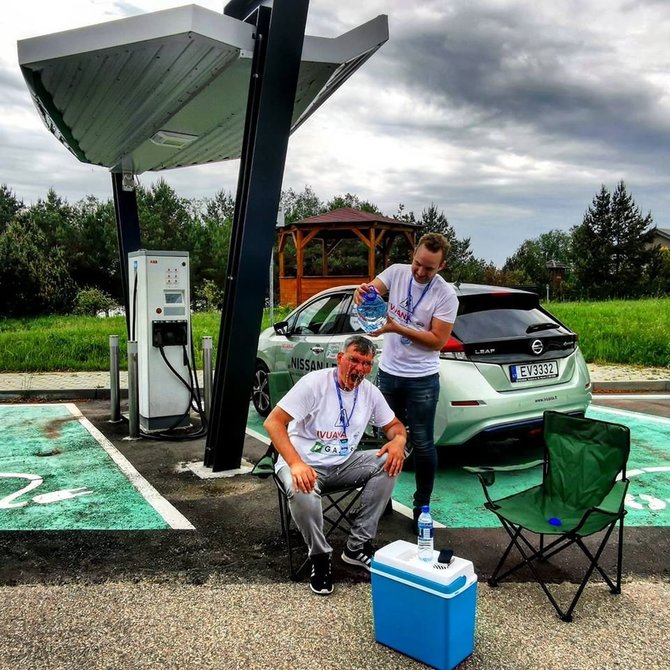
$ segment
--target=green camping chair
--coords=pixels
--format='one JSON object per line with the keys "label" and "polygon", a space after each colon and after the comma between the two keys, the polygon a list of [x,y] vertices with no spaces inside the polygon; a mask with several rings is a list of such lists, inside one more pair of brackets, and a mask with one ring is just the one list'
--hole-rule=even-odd
{"label": "green camping chair", "polygon": [[[630,448],[630,430],[622,425],[547,411],[544,415],[545,458],[542,484],[495,501],[491,498],[488,490],[495,480],[495,468],[466,467],[480,478],[487,501],[484,506],[495,514],[510,537],[510,541],[488,583],[494,586],[524,566],[529,568],[563,621],[572,621],[572,613],[592,573],[597,569],[613,593],[620,594],[621,582],[625,495],[629,484],[625,471]],[[589,561],[589,566],[567,610],[562,610],[539,573],[535,563],[548,559],[572,545],[579,546]],[[610,578],[599,564],[600,557],[618,521],[619,525],[615,582]],[[594,554],[585,544],[584,538],[605,530]],[[500,573],[514,547],[523,558],[519,563]],[[539,543],[531,543],[532,536],[539,536]]]}

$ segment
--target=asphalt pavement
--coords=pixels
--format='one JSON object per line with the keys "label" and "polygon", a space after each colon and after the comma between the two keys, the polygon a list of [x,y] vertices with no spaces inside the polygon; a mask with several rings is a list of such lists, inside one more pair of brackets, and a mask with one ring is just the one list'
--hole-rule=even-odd
{"label": "asphalt pavement", "polygon": [[[201,480],[183,465],[203,458],[204,440],[179,443],[126,440],[127,426],[109,423],[109,374],[104,372],[51,375],[0,375],[0,398],[8,402],[75,399],[80,410],[159,492],[195,526],[195,530],[48,532],[0,532],[0,669],[156,668],[203,669],[209,668],[374,669],[421,668],[426,666],[375,642],[368,574],[335,558],[335,593],[325,598],[310,594],[306,581],[290,582],[278,521],[276,493],[272,482],[245,475]],[[438,529],[435,546],[450,547],[459,555],[472,561],[479,577],[475,653],[459,667],[463,670],[649,670],[670,668],[666,634],[670,626],[670,530],[659,527],[626,529],[623,594],[613,597],[601,580],[590,581],[570,624],[559,621],[539,587],[525,573],[493,590],[485,581],[505,543],[501,529]],[[592,372],[594,384],[616,384],[616,392],[668,391],[670,382],[651,373],[616,370],[599,378]],[[568,556],[547,566],[547,575],[564,602],[583,563]],[[378,538],[380,546],[397,539],[414,541],[406,518],[396,512],[381,520]],[[246,438],[243,457],[254,462],[266,447],[252,438]],[[423,627],[422,612],[408,612],[397,626]],[[613,551],[605,551],[604,565],[613,565]]]}

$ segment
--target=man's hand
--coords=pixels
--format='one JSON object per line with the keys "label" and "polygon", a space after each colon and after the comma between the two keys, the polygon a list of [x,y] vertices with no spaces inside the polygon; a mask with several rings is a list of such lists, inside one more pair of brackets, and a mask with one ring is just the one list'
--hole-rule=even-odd
{"label": "man's hand", "polygon": [[390,477],[394,477],[401,473],[404,462],[404,450],[406,441],[404,436],[398,435],[384,445],[376,454],[379,457],[386,453],[389,455],[384,465],[384,469]]}
{"label": "man's hand", "polygon": [[385,324],[380,328],[374,331],[367,333],[367,335],[375,337],[382,334],[386,333],[390,333],[394,332],[403,335],[404,333],[399,329],[399,325],[395,319],[387,314],[387,318]]}
{"label": "man's hand", "polygon": [[355,304],[359,304],[363,301],[364,297],[369,291],[371,288],[375,288],[373,284],[362,283],[354,292],[354,296],[353,297]]}
{"label": "man's hand", "polygon": [[388,290],[386,286],[376,277],[371,283],[363,283],[354,290],[353,299],[356,305],[358,305],[363,301],[364,297],[371,289],[375,289],[376,292],[382,296],[387,294]]}
{"label": "man's hand", "polygon": [[291,465],[290,468],[292,475],[294,489],[306,494],[309,494],[314,488],[317,478],[317,474],[312,467],[301,461],[301,462]]}

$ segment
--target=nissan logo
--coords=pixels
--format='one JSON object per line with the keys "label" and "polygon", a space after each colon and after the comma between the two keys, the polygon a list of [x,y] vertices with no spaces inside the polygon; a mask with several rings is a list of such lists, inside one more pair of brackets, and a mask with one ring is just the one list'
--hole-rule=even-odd
{"label": "nissan logo", "polygon": [[531,349],[534,354],[539,355],[543,352],[544,348],[544,346],[541,340],[537,339],[533,341],[531,345]]}

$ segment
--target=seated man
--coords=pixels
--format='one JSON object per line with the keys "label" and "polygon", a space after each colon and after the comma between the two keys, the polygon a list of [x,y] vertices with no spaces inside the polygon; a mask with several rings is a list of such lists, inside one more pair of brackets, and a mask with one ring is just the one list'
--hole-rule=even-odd
{"label": "seated man", "polygon": [[[346,340],[344,350],[337,354],[337,367],[313,371],[303,377],[277,404],[263,424],[279,454],[276,471],[287,492],[291,514],[307,544],[312,566],[310,588],[315,593],[325,595],[333,592],[331,560],[332,549],[324,535],[320,492],[326,487],[357,486],[368,482],[360,499],[361,505],[353,523],[342,557],[345,562],[369,569],[374,552],[372,540],[376,534],[378,522],[389,501],[395,481],[403,466],[406,432],[402,423],[396,418],[379,390],[364,377],[372,370],[375,345],[365,337],[354,335]],[[383,429],[389,441],[378,451],[356,451],[357,446],[369,421]]]}

